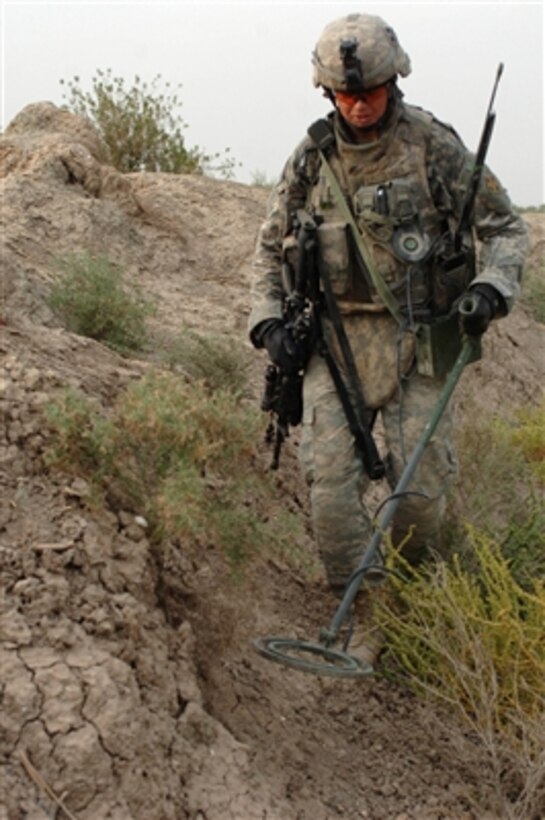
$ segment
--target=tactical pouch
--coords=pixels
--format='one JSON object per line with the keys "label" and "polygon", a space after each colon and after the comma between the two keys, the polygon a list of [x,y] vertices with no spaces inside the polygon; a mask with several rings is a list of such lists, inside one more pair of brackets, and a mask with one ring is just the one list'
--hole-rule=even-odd
{"label": "tactical pouch", "polygon": [[325,222],[318,226],[319,253],[321,253],[322,261],[328,272],[332,290],[335,296],[343,296],[351,291],[353,282],[352,265],[348,241],[348,228],[345,222]]}
{"label": "tactical pouch", "polygon": [[[418,373],[425,376],[436,378],[443,378],[450,372],[462,348],[463,339],[460,330],[458,313],[452,315],[429,324],[420,324],[416,336],[416,360]],[[474,348],[474,354],[470,361],[475,361],[481,358],[481,347],[480,338],[476,342]]]}
{"label": "tactical pouch", "polygon": [[385,184],[360,187],[353,198],[359,227],[363,234],[368,236],[383,279],[387,282],[402,311],[410,309],[415,316],[425,311],[429,312],[430,294],[428,266],[425,260],[430,249],[430,238],[421,230],[414,192],[410,183],[401,178]]}
{"label": "tactical pouch", "polygon": [[465,247],[458,253],[453,252],[440,254],[433,266],[432,291],[432,297],[433,315],[438,316],[443,316],[451,310],[453,304],[467,289],[475,274],[475,265],[473,249]]}

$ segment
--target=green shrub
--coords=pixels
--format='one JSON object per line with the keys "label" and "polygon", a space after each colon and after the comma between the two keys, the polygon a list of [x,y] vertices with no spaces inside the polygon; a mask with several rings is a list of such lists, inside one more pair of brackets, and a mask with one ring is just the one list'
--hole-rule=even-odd
{"label": "green shrub", "polygon": [[545,269],[530,268],[525,271],[522,282],[522,295],[521,300],[534,319],[541,323],[545,323]]}
{"label": "green shrub", "polygon": [[248,375],[250,360],[247,351],[243,344],[235,339],[213,334],[202,335],[186,327],[180,334],[177,339],[169,344],[164,354],[165,361],[173,368],[179,369],[192,380],[202,380],[210,391],[219,390],[228,390],[237,396],[248,395]]}
{"label": "green shrub", "polygon": [[447,531],[448,546],[465,557],[468,569],[472,564],[473,549],[465,550],[467,536],[462,522],[467,522],[500,543],[505,557],[510,561],[513,573],[519,583],[526,585],[530,579],[545,576],[545,400],[538,406],[530,407],[514,413],[507,419],[488,417],[476,412],[470,414],[472,421],[456,428],[456,443],[460,466],[460,479],[450,500]]}
{"label": "green shrub", "polygon": [[537,206],[516,206],[516,210],[521,213],[545,213],[545,204],[541,204]]}
{"label": "green shrub", "polygon": [[524,407],[515,414],[514,421],[510,425],[503,424],[503,429],[512,444],[523,456],[532,471],[537,477],[542,486],[545,486],[545,394],[541,403],[538,407]]}
{"label": "green shrub", "polygon": [[162,75],[155,76],[149,84],[136,75],[132,86],[126,87],[124,78],[113,76],[111,69],[103,70],[98,69],[92,80],[92,91],[83,91],[78,76],[69,81],[59,81],[68,90],[63,96],[69,109],[75,113],[86,117],[94,123],[109,151],[112,164],[121,172],[149,171],[153,172],[188,173],[199,171],[216,172],[223,177],[232,178],[236,161],[230,157],[228,148],[221,154],[208,155],[196,147],[187,149],[182,131],[187,127],[179,113],[180,103],[178,93],[182,87],[179,83],[172,92],[170,83],[166,82],[162,91]]}
{"label": "green shrub", "polygon": [[[418,570],[408,568],[400,557],[393,557],[393,567],[400,565],[404,572],[393,574],[391,583],[394,588],[397,607],[386,608],[385,626],[388,631],[388,644],[403,661],[403,668],[411,674],[416,685],[431,689],[440,697],[468,713],[475,722],[481,719],[478,697],[486,697],[494,711],[493,726],[500,731],[511,708],[520,707],[531,716],[537,716],[544,704],[545,658],[545,582],[541,579],[534,579],[531,590],[524,590],[516,581],[498,543],[468,525],[468,537],[475,560],[475,571],[467,572],[459,555],[454,555],[451,562],[428,565]],[[495,679],[475,675],[487,669]],[[487,689],[485,693],[476,692],[480,687]],[[410,581],[402,580],[408,573]]]}
{"label": "green shrub", "polygon": [[53,463],[62,468],[76,472],[78,475],[91,477],[99,485],[112,472],[108,462],[109,456],[108,442],[109,438],[109,429],[106,419],[101,415],[99,406],[82,394],[68,389],[59,401],[47,405],[45,412],[50,428],[55,432],[55,439],[47,455],[48,462]]}
{"label": "green shrub", "polygon": [[261,170],[257,170],[251,173],[251,184],[252,186],[270,189],[274,188],[277,182],[274,178],[269,178],[265,172]]}
{"label": "green shrub", "polygon": [[133,285],[130,294],[125,288],[120,270],[106,258],[81,253],[67,256],[57,261],[57,277],[51,289],[48,302],[52,310],[61,320],[66,328],[75,333],[95,339],[124,354],[141,349],[144,345],[147,337],[145,320],[152,312],[151,304],[145,300]]}
{"label": "green shrub", "polygon": [[222,548],[233,566],[240,568],[263,547],[285,556],[301,526],[298,517],[287,512],[268,523],[269,507],[274,491],[270,477],[257,468],[255,461],[256,442],[263,436],[261,415],[257,411],[244,407],[230,391],[220,389],[210,392],[202,382],[189,384],[173,374],[150,374],[129,387],[107,417],[80,396],[69,393],[47,408],[46,414],[53,437],[48,458],[50,464],[83,476],[104,493],[116,499],[116,503],[145,515],[152,526],[154,540],[169,536],[196,545],[214,544]]}
{"label": "green shrub", "polygon": [[456,432],[461,478],[450,501],[450,557],[444,562],[414,570],[390,549],[391,580],[379,602],[379,617],[387,639],[386,673],[401,677],[417,691],[447,704],[451,713],[462,719],[446,727],[457,742],[467,730],[480,742],[499,801],[499,816],[521,820],[537,817],[545,804],[545,509],[544,498],[545,400],[541,405],[525,408],[503,419],[487,417],[478,412],[468,413],[472,423],[458,427]]}
{"label": "green shrub", "polygon": [[[473,569],[469,572],[457,555],[450,564],[441,564],[416,571],[407,567],[400,558],[390,559],[392,568],[400,568],[410,582],[402,582],[401,573],[392,575],[389,599],[381,601],[380,618],[390,652],[415,690],[447,704],[451,712],[461,717],[463,727],[481,742],[494,784],[503,804],[502,816],[524,819],[535,816],[545,796],[545,582],[535,578],[526,590],[518,584],[498,544],[470,526],[468,536],[473,555]],[[458,732],[454,723],[450,731]]]}

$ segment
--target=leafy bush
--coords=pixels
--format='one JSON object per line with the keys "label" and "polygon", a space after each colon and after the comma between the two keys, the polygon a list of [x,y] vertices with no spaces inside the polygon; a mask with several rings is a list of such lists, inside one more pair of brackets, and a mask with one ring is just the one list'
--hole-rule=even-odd
{"label": "leafy bush", "polygon": [[481,742],[499,801],[499,816],[521,820],[538,817],[545,804],[545,510],[544,498],[545,428],[545,399],[540,406],[525,408],[504,419],[482,417],[482,413],[468,413],[472,423],[457,428],[457,447],[461,465],[461,480],[450,503],[450,558],[445,562],[413,570],[391,549],[390,554],[391,582],[378,602],[379,618],[388,640],[387,673],[402,676],[415,690],[447,704],[451,712],[463,720],[448,727],[456,742],[467,729]]}
{"label": "leafy bush", "polygon": [[98,404],[82,394],[72,390],[67,390],[60,399],[47,405],[45,411],[46,418],[54,435],[55,442],[48,452],[47,461],[73,471],[80,475],[92,477],[96,485],[100,485],[111,473],[111,467],[109,463],[108,438],[109,433],[107,421],[102,417]]}
{"label": "leafy bush", "polygon": [[169,343],[164,355],[166,362],[173,368],[181,371],[192,380],[202,380],[210,391],[219,390],[229,390],[236,396],[248,395],[248,372],[250,361],[244,346],[236,340],[218,335],[202,335],[186,327],[174,342]]}
{"label": "leafy bush", "polygon": [[196,147],[187,149],[182,131],[187,127],[179,113],[180,103],[178,93],[181,88],[179,83],[172,92],[170,83],[166,82],[161,90],[161,75],[156,75],[149,84],[136,75],[132,87],[126,87],[124,78],[113,76],[111,69],[103,70],[98,69],[92,80],[92,91],[84,91],[80,86],[80,78],[76,76],[70,81],[60,81],[67,91],[63,96],[69,109],[79,115],[85,116],[94,123],[109,151],[112,164],[121,172],[150,171],[154,172],[189,173],[200,171],[216,172],[227,178],[232,177],[236,162],[230,157],[228,148],[221,154],[208,155]]}
{"label": "leafy bush", "polygon": [[244,407],[229,390],[208,391],[202,382],[189,384],[173,374],[150,374],[132,385],[119,399],[109,418],[79,395],[70,393],[48,407],[46,413],[54,437],[48,458],[50,464],[81,475],[126,508],[141,512],[151,523],[156,541],[168,536],[196,544],[215,544],[223,548],[233,566],[240,567],[263,546],[284,554],[284,543],[289,543],[300,526],[298,519],[287,513],[267,526],[268,506],[273,493],[270,479],[254,467],[255,444],[262,434],[262,420],[258,412]]}
{"label": "leafy bush", "polygon": [[516,206],[516,210],[522,213],[545,213],[545,203],[537,206]]}
{"label": "leafy bush", "polygon": [[522,283],[522,295],[521,300],[535,320],[541,323],[545,323],[545,269],[530,268],[525,271]]}
{"label": "leafy bush", "polygon": [[545,394],[539,407],[524,407],[517,412],[513,424],[503,426],[503,431],[508,437],[511,443],[524,457],[530,468],[538,478],[542,486],[545,486]]}
{"label": "leafy bush", "polygon": [[487,417],[478,412],[468,413],[473,421],[457,428],[456,442],[460,465],[461,479],[450,501],[448,539],[450,548],[464,555],[468,569],[472,564],[472,549],[465,551],[466,532],[459,522],[468,522],[500,543],[516,580],[524,586],[532,578],[545,576],[545,398],[539,406],[524,408],[506,419]]}
{"label": "leafy bush", "polygon": [[151,303],[144,300],[133,284],[131,294],[124,287],[121,271],[106,258],[82,253],[67,256],[57,261],[57,278],[50,291],[48,302],[52,310],[61,320],[66,328],[78,334],[95,339],[124,354],[141,349],[145,343],[147,335],[145,321],[152,311]]}
{"label": "leafy bush", "polygon": [[257,170],[251,173],[251,185],[258,187],[269,189],[274,188],[276,184],[276,180],[273,178],[269,178],[265,172],[261,170]]}
{"label": "leafy bush", "polygon": [[401,580],[401,574],[392,576],[390,598],[381,604],[381,623],[386,634],[390,653],[398,662],[414,688],[444,702],[482,743],[496,790],[502,801],[502,816],[521,819],[536,817],[545,804],[545,582],[537,579],[525,590],[516,581],[497,543],[470,527],[468,533],[474,559],[474,570],[468,571],[456,555],[450,565],[444,564],[413,571],[398,558],[393,561],[394,569],[400,561],[404,575],[412,577],[408,583]]}

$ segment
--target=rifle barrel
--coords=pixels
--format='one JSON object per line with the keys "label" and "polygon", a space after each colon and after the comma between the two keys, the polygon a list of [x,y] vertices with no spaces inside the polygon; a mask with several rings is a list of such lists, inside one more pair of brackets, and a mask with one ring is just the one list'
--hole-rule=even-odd
{"label": "rifle barrel", "polygon": [[493,107],[499,82],[503,72],[504,64],[500,63],[497,70],[495,80],[490,99],[481,136],[476,154],[475,161],[460,217],[454,236],[454,246],[456,253],[461,250],[463,233],[468,229],[483,171],[486,156],[491,139],[496,117]]}

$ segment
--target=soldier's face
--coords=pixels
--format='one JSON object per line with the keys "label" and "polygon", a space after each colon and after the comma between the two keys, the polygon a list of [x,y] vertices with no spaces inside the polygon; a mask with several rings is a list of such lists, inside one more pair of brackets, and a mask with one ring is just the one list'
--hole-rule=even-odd
{"label": "soldier's face", "polygon": [[381,119],[385,112],[388,104],[388,90],[385,84],[369,91],[357,93],[335,91],[335,100],[342,117],[353,127],[357,129],[366,129],[371,127]]}

